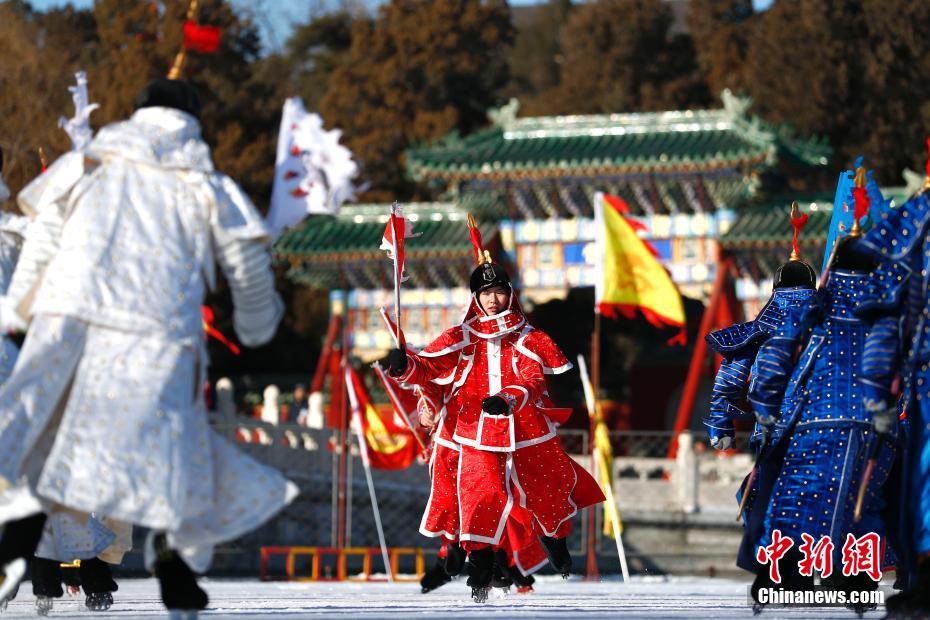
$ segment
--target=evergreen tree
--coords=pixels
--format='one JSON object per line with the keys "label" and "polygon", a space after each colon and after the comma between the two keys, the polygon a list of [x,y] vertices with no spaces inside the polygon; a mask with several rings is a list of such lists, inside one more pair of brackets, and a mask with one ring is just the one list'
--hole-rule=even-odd
{"label": "evergreen tree", "polygon": [[746,59],[750,42],[754,13],[752,0],[689,0],[687,20],[689,31],[693,40],[700,68],[711,93],[718,95],[725,87],[737,92],[745,90],[746,78]]}
{"label": "evergreen tree", "polygon": [[562,32],[562,47],[564,54],[560,83],[547,98],[553,106],[547,113],[602,113],[675,109],[706,105],[710,98],[696,66],[692,42],[687,34],[670,34],[673,17],[670,7],[660,0],[593,0],[575,7]]}
{"label": "evergreen tree", "polygon": [[322,115],[327,124],[344,130],[347,143],[363,165],[363,177],[372,184],[366,198],[383,200],[402,199],[415,195],[415,189],[406,177],[402,153],[409,145],[437,139],[454,130],[467,134],[486,123],[486,110],[497,102],[497,94],[508,78],[506,49],[513,37],[507,4],[497,0],[393,0],[381,7],[375,20],[357,20],[353,26],[350,59],[334,72],[321,106]]}

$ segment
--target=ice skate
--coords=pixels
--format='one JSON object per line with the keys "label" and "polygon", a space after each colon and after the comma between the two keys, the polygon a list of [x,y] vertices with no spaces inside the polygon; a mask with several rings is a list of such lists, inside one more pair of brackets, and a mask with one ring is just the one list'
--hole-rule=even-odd
{"label": "ice skate", "polygon": [[483,603],[487,601],[493,576],[494,552],[489,546],[485,548],[473,551],[468,555],[467,571],[469,576],[466,584],[471,587],[473,600],[478,603]]}
{"label": "ice skate", "polygon": [[491,588],[486,586],[482,587],[471,587],[471,596],[475,603],[486,603],[488,599],[489,593]]}
{"label": "ice skate", "polygon": [[567,538],[554,538],[546,536],[540,538],[552,567],[566,579],[570,576],[572,569],[572,559],[567,546]]}
{"label": "ice skate", "polygon": [[88,610],[95,611],[105,611],[110,609],[114,602],[113,597],[111,592],[88,593],[85,600],[85,605]]}
{"label": "ice skate", "polygon": [[47,596],[38,596],[35,602],[37,615],[42,616],[48,616],[52,610],[54,605],[54,598]]}

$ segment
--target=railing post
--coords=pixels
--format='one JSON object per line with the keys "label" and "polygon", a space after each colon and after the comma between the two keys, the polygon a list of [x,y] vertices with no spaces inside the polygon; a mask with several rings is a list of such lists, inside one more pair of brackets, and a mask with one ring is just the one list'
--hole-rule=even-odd
{"label": "railing post", "polygon": [[677,437],[677,451],[676,458],[678,473],[677,480],[679,504],[684,513],[694,513],[698,511],[697,498],[698,470],[697,459],[693,449],[693,438],[690,431],[681,431]]}

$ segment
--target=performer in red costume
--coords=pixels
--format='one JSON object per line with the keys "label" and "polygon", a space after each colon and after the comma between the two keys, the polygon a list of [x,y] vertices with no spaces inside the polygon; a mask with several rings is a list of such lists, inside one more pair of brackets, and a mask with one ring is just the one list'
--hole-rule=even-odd
{"label": "performer in red costume", "polygon": [[[572,366],[548,335],[529,325],[513,293],[511,281],[502,267],[494,263],[472,235],[479,264],[470,277],[472,300],[463,322],[445,332],[416,356],[395,348],[388,357],[389,371],[397,380],[422,386],[437,380],[450,384],[445,403],[448,412],[456,415],[451,439],[460,446],[457,474],[457,492],[461,546],[469,553],[468,584],[476,601],[485,601],[493,574],[494,550],[500,547],[515,506],[532,516],[531,525],[542,533],[541,541],[554,568],[566,577],[571,571],[571,558],[565,541],[572,528],[571,518],[580,509],[605,500],[595,480],[563,451],[555,427],[566,420],[571,410],[554,408],[548,395],[545,375],[563,373]],[[423,526],[430,527],[433,497]]]}
{"label": "performer in red costume", "polygon": [[[432,430],[432,440],[430,463],[431,493],[421,522],[420,531],[425,536],[442,538],[443,544],[438,555],[436,566],[425,575],[421,583],[424,594],[450,581],[452,577],[459,575],[464,566],[465,552],[459,544],[460,529],[457,485],[459,457],[462,448],[453,438],[456,418],[445,405],[451,381],[438,379],[421,388],[417,410],[420,425]],[[506,589],[515,584],[519,593],[524,594],[533,591],[534,579],[532,575],[548,563],[546,553],[538,539],[532,515],[519,504],[515,504],[510,512],[500,546],[495,553],[492,586]]]}

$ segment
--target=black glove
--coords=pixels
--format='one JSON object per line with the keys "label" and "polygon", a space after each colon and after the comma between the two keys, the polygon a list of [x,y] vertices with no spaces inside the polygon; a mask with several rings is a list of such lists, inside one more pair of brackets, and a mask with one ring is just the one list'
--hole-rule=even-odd
{"label": "black glove", "polygon": [[407,371],[408,363],[406,352],[398,348],[391,349],[386,359],[385,365],[387,366],[389,374],[396,377],[403,375]]}
{"label": "black glove", "polygon": [[486,398],[482,401],[482,410],[491,415],[510,415],[510,409],[508,403],[503,397],[494,395]]}

